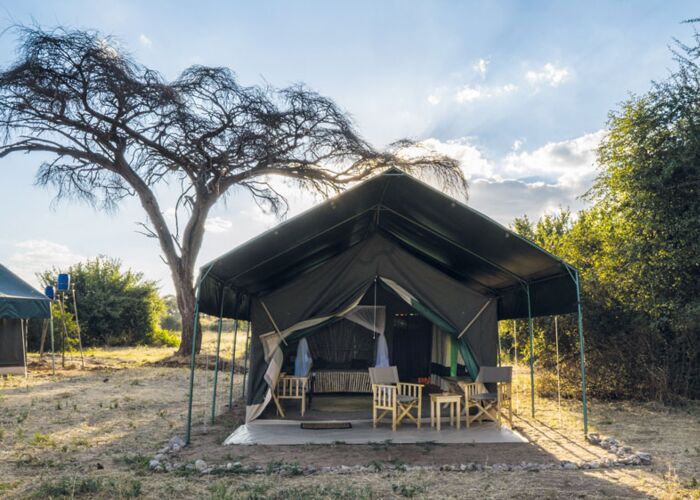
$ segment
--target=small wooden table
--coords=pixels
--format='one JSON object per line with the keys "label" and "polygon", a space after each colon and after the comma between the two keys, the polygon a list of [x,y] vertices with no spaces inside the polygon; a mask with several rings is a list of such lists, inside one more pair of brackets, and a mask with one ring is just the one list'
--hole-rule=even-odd
{"label": "small wooden table", "polygon": [[460,430],[461,412],[461,404],[462,396],[458,394],[446,393],[435,393],[430,395],[430,411],[431,427],[436,427],[439,432],[441,429],[441,406],[445,404],[449,405],[450,417],[450,425],[455,426],[455,419],[456,421],[456,428]]}

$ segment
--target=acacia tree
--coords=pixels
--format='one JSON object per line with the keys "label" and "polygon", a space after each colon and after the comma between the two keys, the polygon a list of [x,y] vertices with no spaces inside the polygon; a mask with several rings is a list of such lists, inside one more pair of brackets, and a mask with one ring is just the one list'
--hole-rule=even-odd
{"label": "acacia tree", "polygon": [[[113,210],[122,199],[137,196],[148,219],[140,223],[143,233],[159,241],[164,262],[169,266],[184,324],[179,355],[190,353],[195,302],[194,273],[205,230],[207,215],[214,205],[232,192],[247,192],[260,206],[278,215],[285,213],[287,202],[270,180],[279,175],[300,187],[326,196],[336,193],[344,187],[393,165],[407,171],[427,172],[444,184],[466,193],[467,184],[456,161],[423,148],[412,141],[402,140],[379,152],[359,136],[350,118],[331,100],[300,85],[279,89],[268,86],[241,86],[228,68],[192,66],[171,82],[137,62],[113,41],[97,33],[61,28],[52,31],[20,27],[18,61],[0,73],[0,127],[3,131],[0,158],[15,153],[48,153],[51,157],[38,168],[37,184],[55,186],[58,198],[78,198],[102,209]],[[169,224],[154,188],[164,183],[178,190],[175,221]]]}

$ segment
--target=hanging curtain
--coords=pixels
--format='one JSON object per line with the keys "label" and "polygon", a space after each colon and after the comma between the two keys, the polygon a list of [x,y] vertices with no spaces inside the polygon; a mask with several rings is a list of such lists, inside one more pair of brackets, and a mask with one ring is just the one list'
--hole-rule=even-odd
{"label": "hanging curtain", "polygon": [[378,334],[383,334],[385,330],[386,320],[386,306],[357,306],[344,316],[344,318],[362,326]]}
{"label": "hanging curtain", "polygon": [[388,347],[384,333],[386,324],[386,306],[357,306],[347,314],[344,318],[362,326],[372,331],[377,334],[376,343],[376,348],[375,367],[390,367]]}
{"label": "hanging curtain", "polygon": [[376,356],[375,367],[389,367],[390,365],[388,347],[385,336],[384,334],[380,334],[377,339],[377,349]]}
{"label": "hanging curtain", "polygon": [[306,338],[302,338],[299,342],[297,349],[296,357],[295,362],[295,367],[294,376],[306,376],[309,372],[311,368],[312,364],[312,359],[308,344]]}

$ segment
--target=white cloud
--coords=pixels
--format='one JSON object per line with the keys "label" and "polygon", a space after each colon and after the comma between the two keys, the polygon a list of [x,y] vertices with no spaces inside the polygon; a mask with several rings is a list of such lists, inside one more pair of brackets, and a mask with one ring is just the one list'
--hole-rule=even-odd
{"label": "white cloud", "polygon": [[144,34],[140,34],[139,37],[139,43],[143,46],[147,48],[151,48],[152,46],[152,40]]}
{"label": "white cloud", "polygon": [[559,67],[551,63],[546,63],[541,69],[536,71],[534,70],[527,71],[525,75],[526,80],[533,86],[548,85],[552,87],[556,87],[570,78],[570,73],[568,69],[564,67]]}
{"label": "white cloud", "polygon": [[433,138],[424,141],[425,145],[458,160],[470,184],[469,204],[506,225],[511,223],[514,218],[528,213],[533,219],[567,206],[576,211],[584,206],[579,196],[589,189],[596,175],[595,152],[605,132],[601,130],[568,140],[548,143],[531,151],[524,150],[525,139],[519,139],[514,143],[512,151],[499,158],[490,158],[469,138],[447,141],[443,141]]}
{"label": "white cloud", "polygon": [[427,97],[428,104],[429,103],[435,105],[439,104],[441,101],[441,100],[440,96],[433,94],[432,94]]}
{"label": "white cloud", "polygon": [[65,268],[87,258],[71,250],[68,246],[47,240],[25,240],[14,244],[15,251],[8,259],[8,265],[12,271],[34,286],[38,287],[41,285],[36,278],[36,274],[55,267]]}
{"label": "white cloud", "polygon": [[539,178],[544,182],[575,190],[580,189],[585,190],[595,176],[596,171],[595,158],[596,150],[605,133],[602,129],[571,140],[548,143],[533,151],[515,151],[507,155],[503,160],[503,175],[518,178]]}
{"label": "white cloud", "polygon": [[206,219],[205,224],[205,231],[212,233],[223,233],[228,231],[233,225],[232,221],[218,216],[211,216]]}
{"label": "white cloud", "polygon": [[519,90],[516,84],[506,84],[501,86],[474,86],[466,85],[456,92],[455,97],[458,102],[463,103],[472,102],[478,100],[492,98],[509,94]]}
{"label": "white cloud", "polygon": [[480,59],[473,65],[473,70],[483,79],[485,78],[490,60]]}

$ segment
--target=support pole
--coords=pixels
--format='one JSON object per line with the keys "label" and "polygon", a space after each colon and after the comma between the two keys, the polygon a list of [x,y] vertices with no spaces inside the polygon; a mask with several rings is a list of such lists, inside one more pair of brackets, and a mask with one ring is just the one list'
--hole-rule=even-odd
{"label": "support pole", "polygon": [[561,397],[560,374],[560,368],[559,347],[558,324],[558,317],[554,316],[555,343],[556,353],[556,363],[557,385],[558,407],[558,415],[560,427],[562,425],[561,408]]}
{"label": "support pole", "polygon": [[28,377],[27,366],[28,362],[27,355],[27,348],[28,326],[28,320],[22,319],[21,318],[20,322],[22,341],[22,345],[24,364],[24,370],[25,384],[28,391]]}
{"label": "support pole", "polygon": [[574,274],[574,279],[576,287],[577,301],[578,328],[579,334],[580,357],[581,371],[582,396],[584,428],[584,434],[588,435],[588,423],[587,400],[586,388],[585,367],[585,360],[583,327],[581,305],[580,280],[578,270]]}
{"label": "support pole", "polygon": [[502,351],[501,341],[500,328],[497,327],[498,347],[498,351],[497,360],[498,366],[501,366],[502,362],[501,361],[501,349]]}
{"label": "support pole", "polygon": [[[518,354],[517,331],[517,324],[516,320],[513,320],[513,334],[514,356],[514,370],[517,374],[518,366]],[[514,385],[515,391],[515,402],[516,412],[520,413],[519,412],[519,400],[518,396],[519,390],[519,385]]]}
{"label": "support pole", "polygon": [[242,395],[245,400],[246,394],[246,381],[248,369],[249,357],[249,349],[251,329],[251,323],[249,319],[247,327],[246,339],[245,354],[244,366],[243,377],[243,382]]}
{"label": "support pole", "polygon": [[526,290],[528,306],[528,323],[530,340],[530,344],[529,348],[530,352],[530,359],[529,361],[530,367],[531,395],[531,416],[535,418],[535,405],[534,382],[534,340],[533,323],[531,301],[530,290],[529,285],[526,285]]}
{"label": "support pole", "polygon": [[55,377],[55,359],[54,336],[54,325],[52,311],[52,304],[50,304],[50,313],[49,324],[50,334],[51,352],[52,374]]}
{"label": "support pole", "polygon": [[81,361],[81,366],[83,370],[85,368],[82,344],[81,331],[79,322],[77,304],[76,299],[75,286],[73,282],[72,289],[72,294],[74,309],[74,315],[76,323],[78,334],[79,346]]}
{"label": "support pole", "polygon": [[215,360],[212,403],[211,414],[211,423],[214,424],[216,408],[217,392],[220,351],[221,338],[223,322],[224,294],[225,286],[222,290],[220,312],[218,324],[217,341]]}
{"label": "support pole", "polygon": [[198,281],[196,287],[195,298],[196,296],[193,323],[193,329],[190,372],[189,386],[188,407],[186,437],[185,441],[186,445],[190,444],[192,421],[192,414],[193,396],[195,369],[195,358],[198,326],[200,286],[202,281],[206,278],[213,265],[213,263]]}
{"label": "support pole", "polygon": [[237,318],[239,298],[237,293],[235,306],[234,311],[234,331],[232,349],[231,367],[230,374],[229,397],[229,401],[228,406],[231,411],[233,404],[233,393],[235,370],[235,359],[236,351],[237,337],[239,322]]}
{"label": "support pole", "polygon": [[59,296],[59,304],[61,313],[62,325],[62,361],[61,359],[62,364],[62,368],[66,369],[65,368],[65,344],[68,334],[65,319],[65,312],[62,298],[63,297]]}

